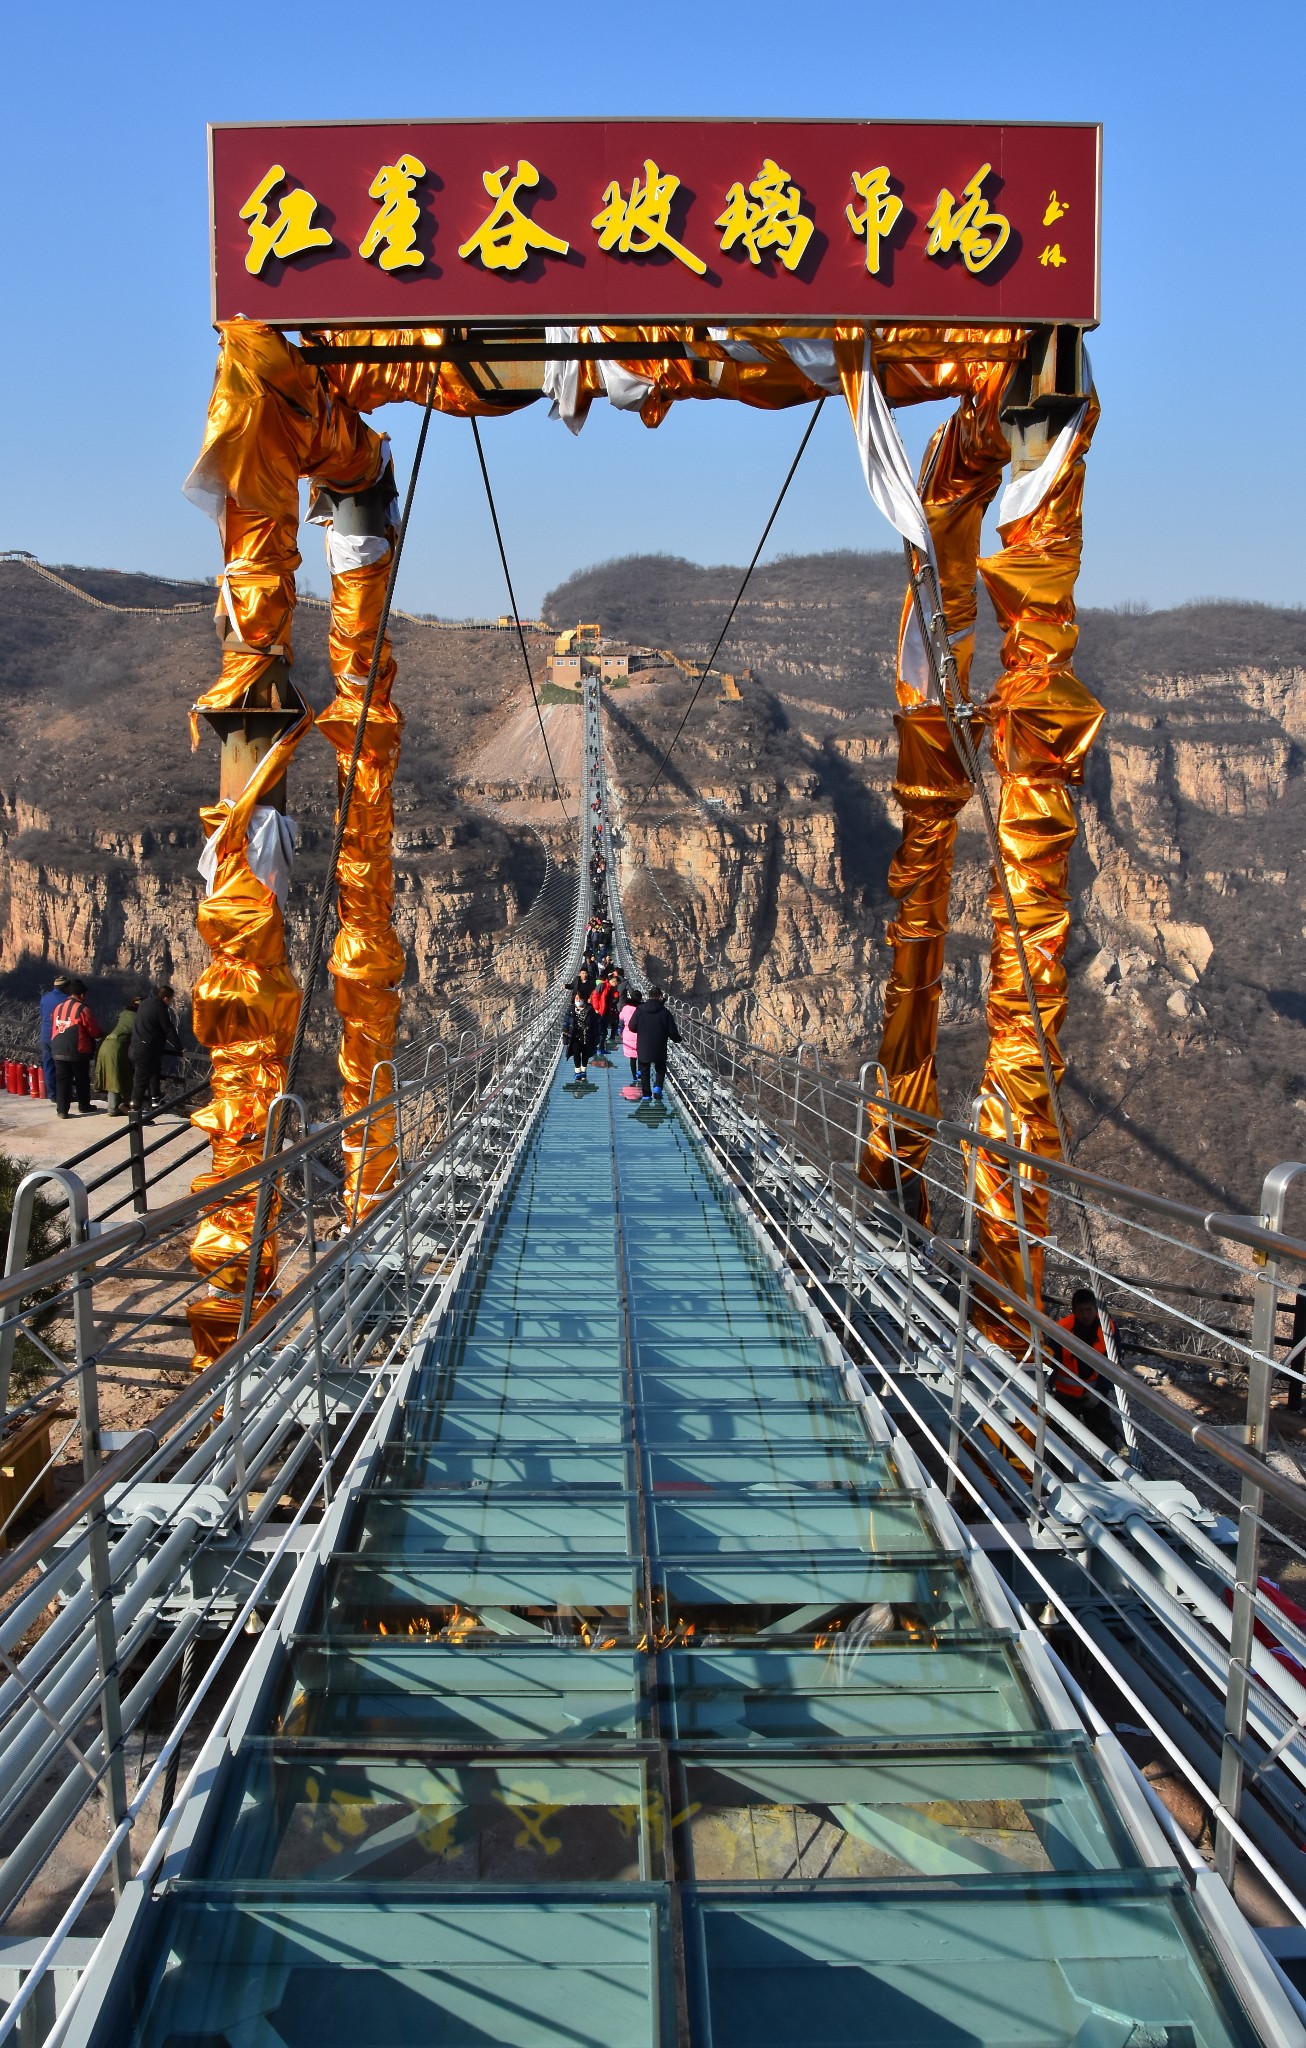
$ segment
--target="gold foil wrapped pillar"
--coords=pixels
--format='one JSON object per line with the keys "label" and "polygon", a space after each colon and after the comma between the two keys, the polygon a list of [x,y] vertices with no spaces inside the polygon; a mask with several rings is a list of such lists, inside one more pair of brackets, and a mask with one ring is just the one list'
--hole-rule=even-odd
{"label": "gold foil wrapped pillar", "polygon": [[[192,1120],[212,1141],[212,1165],[192,1184],[198,1193],[259,1162],[270,1103],[285,1086],[286,1063],[298,1015],[299,991],[287,961],[283,916],[275,892],[253,872],[248,853],[249,824],[258,803],[279,804],[290,759],[312,719],[291,678],[300,476],[321,474],[342,490],[364,489],[379,473],[382,443],[277,334],[255,322],[225,323],[204,443],[185,490],[218,520],[226,564],[217,615],[223,647],[221,676],[196,704],[191,723],[206,714],[223,730],[260,731],[251,753],[279,734],[242,784],[200,815],[216,855],[213,888],[200,907],[198,924],[213,956],[192,991],[194,1029],[212,1058],[211,1100]],[[248,1271],[257,1195],[250,1189],[215,1211],[197,1229],[190,1255],[212,1292],[188,1310],[198,1367],[221,1355],[237,1332]],[[265,1298],[277,1274],[277,1238],[270,1228],[259,1259],[258,1292]],[[241,758],[238,750],[224,747],[226,769]]]}
{"label": "gold foil wrapped pillar", "polygon": [[[942,707],[933,693],[910,588],[901,617],[897,679],[899,758],[894,793],[902,812],[902,837],[891,867],[888,885],[900,908],[887,933],[893,951],[879,1054],[892,1098],[927,1115],[938,1115],[936,1039],[957,820],[972,790],[967,770],[957,754]],[[998,411],[1011,366],[1000,362],[961,368],[954,363],[921,368],[930,386],[970,379],[956,411],[932,439],[922,467],[920,490],[933,541],[946,625],[954,656],[958,697],[966,700],[974,646],[977,560],[983,516],[1000,483],[1009,450]],[[902,1171],[909,1205],[926,1222],[930,1206],[922,1173],[930,1147],[926,1133],[899,1121],[890,1132],[885,1111],[873,1105],[860,1169],[863,1180],[889,1189]]]}
{"label": "gold foil wrapped pillar", "polygon": [[[887,933],[894,957],[887,985],[879,1056],[893,1101],[931,1116],[939,1113],[935,1045],[957,819],[971,792],[971,784],[956,756],[941,707],[923,704],[898,714],[899,754],[894,793],[902,813],[902,837],[890,867],[888,885],[900,908]],[[890,1131],[887,1112],[873,1104],[860,1172],[866,1182],[891,1190],[902,1175],[904,1198],[921,1221],[929,1221],[928,1193],[921,1173],[928,1153],[929,1137],[914,1126],[897,1120]]]}
{"label": "gold foil wrapped pillar", "polygon": [[[343,1023],[339,1060],[345,1116],[366,1108],[376,1065],[393,1057],[405,954],[394,930],[393,783],[404,721],[391,696],[396,672],[388,635],[383,643],[338,865],[338,928],[331,961],[336,1007]],[[353,750],[395,542],[391,531],[385,554],[374,563],[333,574],[330,655],[336,691],[332,705],[318,717],[318,727],[336,750],[341,790]],[[345,1134],[346,1188],[350,1214],[358,1214],[395,1179],[397,1162],[394,1110],[389,1107]],[[376,1095],[390,1094],[393,1080],[388,1072],[377,1079]]]}
{"label": "gold foil wrapped pillar", "polygon": [[[1065,1070],[1059,1037],[1066,1012],[1065,944],[1069,926],[1069,856],[1078,828],[1072,794],[1105,713],[1070,666],[1078,637],[1073,594],[1081,557],[1085,459],[1099,413],[1091,397],[1051,486],[1032,512],[999,528],[1002,550],[979,565],[1004,633],[1002,675],[985,709],[1001,785],[998,827],[1003,868],[1014,905],[1054,1079],[1058,1086]],[[989,898],[994,925],[988,1017],[990,1044],[983,1085],[982,1131],[1003,1136],[1002,1098],[1010,1107],[1015,1140],[1023,1148],[1055,1159],[1061,1151],[1048,1082],[1003,893],[995,875]],[[977,1180],[982,1264],[1016,1293],[1025,1294],[1010,1170],[1005,1160],[980,1151]],[[1048,1196],[1043,1176],[1032,1174],[1021,1182],[1025,1220],[1033,1238],[1046,1229]],[[1030,1242],[1034,1300],[1041,1303],[1042,1251]]]}

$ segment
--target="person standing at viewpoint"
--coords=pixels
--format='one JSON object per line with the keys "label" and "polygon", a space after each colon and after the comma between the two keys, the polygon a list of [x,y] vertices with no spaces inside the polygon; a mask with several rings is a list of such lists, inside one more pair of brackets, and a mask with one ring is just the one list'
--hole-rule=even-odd
{"label": "person standing at viewpoint", "polygon": [[90,1101],[91,1057],[100,1033],[94,1017],[85,1002],[85,983],[74,979],[68,982],[61,1002],[54,1010],[51,1021],[51,1043],[56,1079],[56,1114],[66,1120],[75,1092],[80,1115],[98,1114]]}
{"label": "person standing at viewpoint", "polygon": [[170,984],[162,984],[155,987],[138,1007],[130,1043],[132,1082],[131,1113],[140,1118],[146,1102],[157,1098],[160,1090],[162,1061],[166,1054],[177,1055],[181,1050],[175,1018],[171,1006],[174,992]]}
{"label": "person standing at viewpoint", "polygon": [[39,1008],[40,1020],[39,1042],[47,1098],[53,1102],[56,1095],[56,1069],[51,1049],[52,1019],[55,1011],[66,998],[70,978],[62,973],[54,977],[51,989],[41,996]]}
{"label": "person standing at viewpoint", "polygon": [[128,1115],[132,1089],[130,1044],[141,999],[133,996],[122,1009],[114,1026],[101,1040],[96,1063],[95,1077],[97,1085],[106,1092],[108,1112],[112,1115]]}
{"label": "person standing at viewpoint", "polygon": [[640,1093],[644,1100],[662,1101],[668,1048],[671,1042],[680,1042],[681,1035],[674,1017],[666,1006],[664,990],[655,985],[636,1012],[635,1021],[636,1050]]}

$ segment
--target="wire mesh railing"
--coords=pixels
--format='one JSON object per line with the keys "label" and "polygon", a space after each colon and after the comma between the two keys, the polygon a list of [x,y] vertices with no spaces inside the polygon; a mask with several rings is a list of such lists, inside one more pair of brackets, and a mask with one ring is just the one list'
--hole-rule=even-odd
{"label": "wire mesh railing", "polygon": [[[1306,1242],[1284,1230],[1289,1193],[1302,1169],[1289,1165],[1268,1174],[1257,1215],[1216,1215],[981,1136],[976,1122],[924,1118],[891,1102],[869,1064],[857,1085],[827,1070],[815,1048],[785,1055],[716,1029],[693,1010],[679,1013],[684,1043],[671,1071],[685,1103],[860,1365],[904,1404],[936,1455],[937,1475],[959,1507],[998,1525],[1011,1546],[1016,1576],[1052,1559],[1075,1627],[1069,1653],[1096,1657],[1130,1688],[1137,1711],[1196,1782],[1211,1850],[1223,1875],[1256,1873],[1302,1919],[1306,1911],[1306,1486],[1297,1460],[1295,1422],[1301,1377],[1300,1309]],[[1045,1305],[1038,1310],[978,1266],[975,1160],[982,1149],[1016,1182],[1043,1175],[1050,1191],[1047,1229],[1020,1227],[1045,1260]],[[882,1190],[858,1178],[872,1106],[891,1140],[926,1137],[931,1223],[922,1225],[902,1176]],[[1058,1320],[1074,1291],[1088,1287],[1116,1327],[1117,1358],[1107,1356]],[[1178,1359],[1205,1367],[1205,1375],[1167,1376]]]}

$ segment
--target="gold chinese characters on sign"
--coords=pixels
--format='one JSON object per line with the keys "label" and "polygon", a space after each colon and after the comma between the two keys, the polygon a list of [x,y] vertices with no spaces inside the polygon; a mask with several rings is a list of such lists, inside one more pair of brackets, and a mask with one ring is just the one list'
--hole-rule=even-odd
{"label": "gold chinese characters on sign", "polygon": [[890,190],[890,172],[888,166],[881,166],[866,172],[853,172],[851,181],[862,204],[861,212],[850,203],[845,210],[847,220],[854,234],[865,239],[866,249],[865,265],[869,274],[878,275],[880,268],[881,244],[895,226],[903,211],[903,201]]}
{"label": "gold chinese characters on sign", "polygon": [[[723,254],[737,251],[758,268],[773,256],[789,273],[799,270],[816,230],[801,189],[775,160],[767,156],[752,181],[732,183],[714,220]],[[667,256],[701,277],[709,274],[705,259],[672,232],[672,212],[678,193],[688,203],[680,177],[648,157],[627,188],[613,177],[590,221],[600,252],[636,258]],[[524,158],[481,175],[492,206],[478,227],[458,248],[459,258],[495,271],[519,272],[533,253],[567,258],[572,245],[531,218],[521,202],[541,184],[541,171]],[[272,256],[284,263],[333,246],[332,232],[317,222],[319,199],[288,180],[284,165],[272,164],[238,212],[249,238],[244,267],[258,277]],[[977,277],[991,268],[1011,243],[1012,223],[984,194],[993,166],[984,162],[956,194],[946,185],[939,189],[926,228],[925,256],[943,262],[958,254],[966,270]],[[418,241],[424,215],[417,185],[428,174],[422,159],[407,151],[377,171],[366,191],[379,206],[358,246],[359,255],[388,273],[421,268],[427,259]],[[889,164],[849,172],[855,199],[843,208],[847,231],[864,245],[864,268],[872,276],[881,276],[885,247],[902,221],[904,236],[912,225]],[[1070,208],[1052,188],[1041,218],[1045,229],[1060,221]],[[1045,243],[1036,260],[1045,268],[1059,269],[1068,262],[1059,242]],[[273,193],[284,189],[272,213]]]}
{"label": "gold chinese characters on sign", "polygon": [[268,221],[268,201],[274,189],[286,179],[283,165],[273,164],[240,209],[239,218],[247,222],[250,247],[245,259],[247,271],[259,276],[270,254],[284,260],[312,250],[331,246],[333,238],[328,229],[312,226],[319,202],[304,189],[296,187],[282,197],[275,220]]}
{"label": "gold chinese characters on sign", "polygon": [[540,173],[527,159],[520,159],[515,174],[510,179],[507,165],[482,175],[486,191],[496,203],[475,233],[459,247],[459,256],[466,261],[476,256],[487,269],[518,270],[532,251],[567,256],[570,245],[537,225],[516,204],[519,192],[539,185]]}
{"label": "gold chinese characters on sign", "polygon": [[599,232],[599,249],[641,256],[663,248],[697,275],[705,275],[707,264],[669,233],[670,205],[680,185],[679,177],[662,174],[654,160],[645,159],[643,182],[635,176],[628,197],[614,179],[605,190],[603,207],[590,224]]}
{"label": "gold chinese characters on sign", "polygon": [[375,255],[381,268],[388,271],[421,266],[424,259],[415,242],[421,211],[414,195],[418,180],[426,175],[426,167],[416,156],[404,153],[395,164],[383,166],[369,188],[369,197],[383,202],[359,247],[359,255],[369,259]]}
{"label": "gold chinese characters on sign", "polygon": [[1009,239],[1011,231],[1009,220],[989,207],[982,189],[993,168],[986,163],[966,182],[959,202],[947,186],[941,189],[928,225],[930,231],[925,253],[930,257],[945,256],[958,249],[968,271],[978,276],[1000,256]]}
{"label": "gold chinese characters on sign", "polygon": [[720,248],[727,253],[740,241],[752,265],[760,265],[764,254],[773,250],[788,271],[796,271],[813,233],[814,222],[801,212],[802,199],[798,188],[789,181],[789,174],[768,157],[758,175],[746,189],[737,181],[728,191],[724,210],[714,224],[723,230]]}

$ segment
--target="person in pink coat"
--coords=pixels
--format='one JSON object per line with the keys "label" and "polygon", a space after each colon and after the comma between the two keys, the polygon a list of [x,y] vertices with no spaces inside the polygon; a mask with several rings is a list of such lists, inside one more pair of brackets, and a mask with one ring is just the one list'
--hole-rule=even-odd
{"label": "person in pink coat", "polygon": [[640,991],[628,988],[621,997],[618,1015],[622,1036],[622,1050],[629,1059],[631,1080],[625,1092],[632,1097],[639,1092],[637,1086],[637,1044],[635,1030],[635,1018],[642,999]]}

